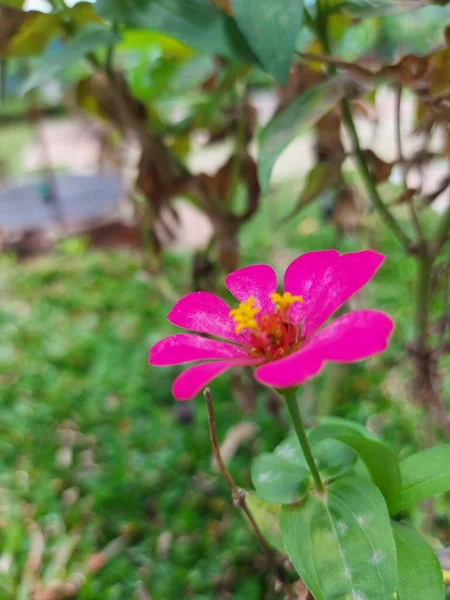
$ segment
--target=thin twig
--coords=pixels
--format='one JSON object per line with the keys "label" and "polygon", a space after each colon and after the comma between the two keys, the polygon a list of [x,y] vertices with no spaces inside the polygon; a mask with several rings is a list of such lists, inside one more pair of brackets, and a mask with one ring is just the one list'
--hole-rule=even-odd
{"label": "thin twig", "polygon": [[[406,191],[408,189],[407,178],[408,169],[404,163],[401,128],[402,89],[404,88],[399,84],[395,86],[395,128],[397,147],[398,163],[399,161],[404,186]],[[411,218],[417,233],[419,239],[425,251],[426,245],[426,240],[423,229],[416,210],[413,197],[412,196],[407,198],[407,203]]]}
{"label": "thin twig", "polygon": [[[266,542],[252,514],[247,505],[245,497],[246,493],[244,489],[239,489],[232,478],[221,456],[220,447],[217,435],[215,419],[212,398],[209,388],[206,388],[203,393],[206,402],[211,443],[213,452],[217,465],[222,476],[225,480],[232,494],[233,504],[244,512],[248,519],[262,549],[266,557],[267,562],[279,582],[283,582],[284,578],[282,573],[275,560],[272,551]],[[292,588],[288,585],[284,583],[283,587],[288,594],[292,594]]]}

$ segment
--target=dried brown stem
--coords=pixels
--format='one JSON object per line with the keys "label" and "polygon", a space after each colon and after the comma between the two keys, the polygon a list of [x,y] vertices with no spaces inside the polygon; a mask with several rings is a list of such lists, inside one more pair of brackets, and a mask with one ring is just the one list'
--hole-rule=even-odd
{"label": "dried brown stem", "polygon": [[[245,498],[246,494],[245,490],[238,488],[231,476],[222,458],[217,433],[211,392],[207,387],[204,392],[204,396],[207,408],[210,437],[214,457],[220,472],[230,489],[234,506],[241,509],[245,514],[249,521],[251,526],[266,557],[267,562],[279,582],[283,582],[284,577],[279,567],[276,562],[272,551],[266,542],[252,514],[247,505]],[[287,584],[283,584],[283,588],[288,595],[293,595],[291,587]]]}

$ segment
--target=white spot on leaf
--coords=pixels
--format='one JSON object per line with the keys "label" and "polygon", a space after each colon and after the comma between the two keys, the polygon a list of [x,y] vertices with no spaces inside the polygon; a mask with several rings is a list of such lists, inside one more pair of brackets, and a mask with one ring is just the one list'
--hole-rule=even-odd
{"label": "white spot on leaf", "polygon": [[373,565],[377,565],[381,563],[384,560],[385,556],[384,552],[380,550],[375,550],[369,562]]}

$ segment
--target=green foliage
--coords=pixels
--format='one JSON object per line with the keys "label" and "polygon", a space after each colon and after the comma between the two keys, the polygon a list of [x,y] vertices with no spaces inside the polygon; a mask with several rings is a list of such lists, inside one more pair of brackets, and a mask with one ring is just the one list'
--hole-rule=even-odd
{"label": "green foliage", "polygon": [[401,479],[399,465],[396,457],[390,449],[382,443],[359,436],[359,437],[344,435],[336,437],[355,451],[368,470],[372,480],[384,496],[388,507],[393,506],[397,500],[401,489]]}
{"label": "green foliage", "polygon": [[277,114],[262,131],[260,137],[260,155],[258,167],[258,175],[260,183],[263,189],[267,189],[271,173],[276,161],[283,151],[297,136],[306,131],[339,102],[345,94],[346,85],[344,80],[340,77],[336,77],[310,89],[299,96],[291,103]]}
{"label": "green foliage", "polygon": [[429,545],[409,524],[393,522],[394,541],[396,545],[398,569],[398,586],[399,600],[439,600],[443,600],[445,595],[442,572],[437,556]]}
{"label": "green foliage", "polygon": [[[28,516],[46,533],[46,549],[41,574],[52,565],[52,548],[63,550],[67,535],[81,538],[62,571],[68,577],[118,535],[128,534],[125,548],[95,575],[88,575],[79,597],[85,600],[104,598],[133,598],[135,583],[142,579],[155,600],[165,600],[190,595],[214,598],[222,583],[234,597],[245,599],[248,588],[254,596],[274,600],[278,595],[267,593],[261,572],[253,563],[259,552],[258,545],[242,516],[232,506],[228,490],[217,474],[210,473],[210,443],[205,409],[201,400],[191,404],[193,422],[185,427],[169,389],[177,368],[151,369],[145,359],[151,344],[174,329],[164,320],[172,301],[164,298],[133,257],[122,253],[102,254],[70,251],[21,267],[3,258],[0,267],[0,333],[2,341],[0,356],[0,490],[9,490],[7,520],[0,525],[0,548],[11,553],[13,565],[7,574],[0,574],[0,597],[5,600],[17,600],[17,590],[25,569],[29,541]],[[227,377],[213,387],[221,439],[230,425],[243,417],[229,396]],[[257,442],[259,452],[273,448],[281,437],[263,403],[254,416],[265,438]],[[234,479],[245,488],[250,486],[248,466],[253,449],[245,448],[234,458],[230,467]],[[184,263],[167,260],[167,270],[183,286],[179,273]],[[69,463],[64,462],[66,436],[75,440]],[[159,536],[165,532],[172,536],[165,555]],[[78,500],[70,501],[70,488],[78,493]]]}
{"label": "green foliage", "polygon": [[22,87],[22,95],[39,86],[63,72],[69,67],[90,53],[99,48],[105,48],[115,43],[117,39],[117,35],[103,25],[95,23],[88,23],[66,44],[59,48],[49,47],[29,77],[24,83]]}
{"label": "green foliage", "polygon": [[287,83],[289,73],[299,32],[302,24],[303,8],[303,0],[281,0],[277,2],[270,0],[232,0],[233,13],[239,27],[245,36],[248,42],[266,70],[283,86]]}
{"label": "green foliage", "polygon": [[208,0],[155,0],[151,2],[144,0],[97,0],[96,9],[101,16],[110,20],[133,27],[158,31],[175,38],[199,51],[224,56],[228,58],[244,62],[254,62],[255,58],[245,39],[230,16],[216,7]]}
{"label": "green foliage", "polygon": [[413,505],[437,494],[441,494],[450,490],[450,444],[443,444],[438,446],[428,449],[413,455],[400,462],[400,468],[402,483],[402,489],[399,497],[392,507],[392,514],[396,514],[408,509]]}
{"label": "green foliage", "polygon": [[337,598],[376,598],[380,600],[393,600],[397,581],[395,547],[388,514],[384,500],[377,488],[371,482],[355,477],[344,477],[333,482],[323,494],[318,493],[310,494],[303,504],[282,506],[280,513],[280,529],[289,557],[316,600],[331,600]]}

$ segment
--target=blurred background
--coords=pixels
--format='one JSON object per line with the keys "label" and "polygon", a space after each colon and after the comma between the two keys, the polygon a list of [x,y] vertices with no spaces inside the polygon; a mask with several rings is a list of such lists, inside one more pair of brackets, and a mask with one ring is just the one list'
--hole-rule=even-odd
{"label": "blurred background", "polygon": [[[386,254],[386,262],[366,289],[350,302],[350,307],[373,307],[390,313],[397,327],[387,352],[351,367],[331,365],[298,393],[306,420],[311,425],[324,415],[342,416],[367,425],[401,457],[446,439],[450,433],[447,407],[450,400],[450,261],[447,244],[437,261],[431,283],[429,337],[433,353],[433,376],[439,383],[439,403],[430,407],[412,386],[414,261],[372,209],[338,110],[333,103],[308,125],[287,121],[269,185],[259,187],[255,160],[276,116],[322,82],[327,64],[307,57],[322,52],[308,27],[300,27],[295,48],[307,58],[294,60],[285,84],[275,83],[264,69],[220,49],[221,34],[200,21],[194,28],[149,9],[147,2],[0,1],[0,598],[6,600],[77,598],[85,600],[248,599],[280,599],[251,530],[231,503],[226,486],[212,466],[205,402],[176,403],[169,389],[180,368],[155,369],[147,364],[149,346],[175,330],[164,317],[182,294],[201,289],[225,295],[224,274],[247,263],[270,262],[281,275],[288,262],[305,251],[332,248],[345,252],[370,247]],[[423,231],[431,232],[449,203],[449,165],[448,106],[429,105],[419,96],[426,78],[429,93],[441,94],[450,87],[449,51],[444,34],[450,15],[445,3],[427,4],[401,14],[336,12],[332,29],[332,49],[346,75],[354,75],[349,65],[355,63],[382,75],[352,98],[357,130],[378,191],[407,232],[415,230],[409,219],[413,192]],[[221,377],[212,384],[218,427],[229,469],[238,485],[251,490],[251,457],[274,448],[288,433],[287,415],[275,394],[259,387],[246,371]],[[450,544],[449,496],[426,502],[412,517],[438,550]],[[196,0],[215,10],[214,19],[234,19],[229,3]],[[404,56],[415,56],[425,70],[400,71]],[[182,13],[183,1],[177,0],[168,9]],[[311,101],[316,108],[323,98],[316,94]]]}

